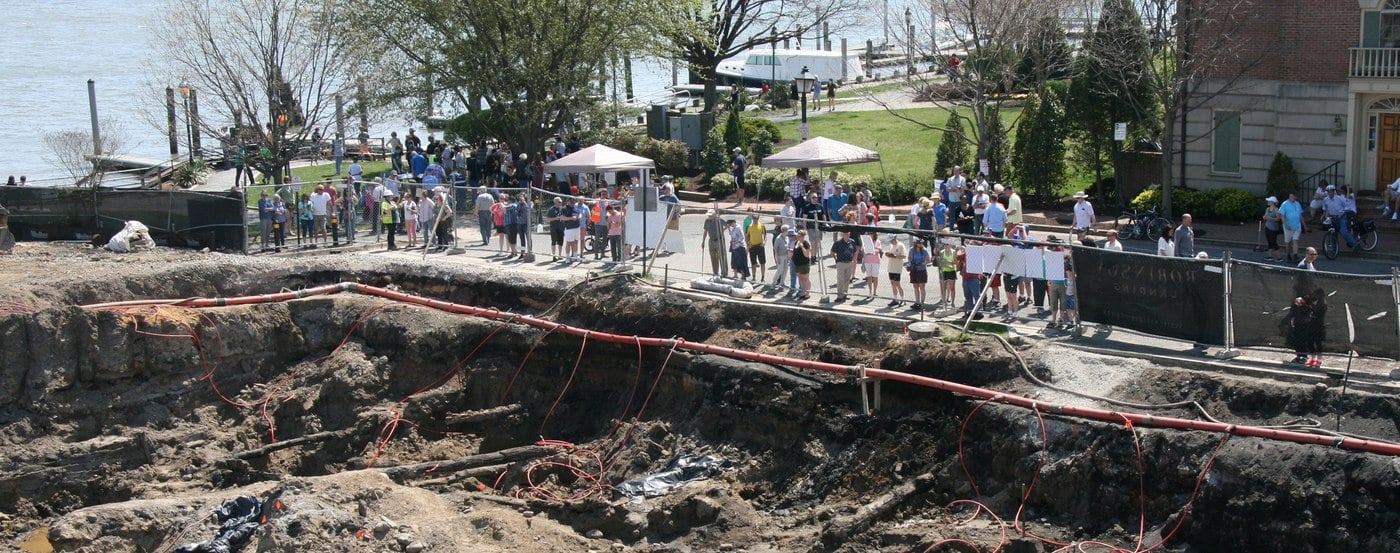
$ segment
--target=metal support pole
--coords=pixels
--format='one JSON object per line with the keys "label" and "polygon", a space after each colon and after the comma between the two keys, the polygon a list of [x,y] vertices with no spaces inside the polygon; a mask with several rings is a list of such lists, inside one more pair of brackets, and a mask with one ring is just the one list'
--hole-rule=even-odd
{"label": "metal support pole", "polygon": [[846,62],[848,58],[848,46],[847,39],[843,37],[841,40],[841,57],[842,61],[841,66],[841,77],[844,82],[848,77],[848,68]]}
{"label": "metal support pole", "polygon": [[197,90],[191,86],[189,96],[189,112],[187,115],[190,121],[191,133],[191,146],[192,154],[198,155],[198,157],[203,158],[200,131],[200,122],[197,95]]}
{"label": "metal support pole", "polygon": [[[1392,287],[1393,301],[1396,308],[1396,312],[1400,314],[1400,267],[1393,266],[1391,282]],[[1400,352],[1400,315],[1395,318],[1397,323],[1396,332],[1396,350]]]}
{"label": "metal support pole", "polygon": [[95,91],[95,81],[90,78],[87,82],[92,133],[93,149],[93,156],[102,156],[100,130]]}
{"label": "metal support pole", "polygon": [[1235,348],[1233,327],[1232,306],[1231,302],[1232,294],[1232,284],[1231,271],[1232,259],[1230,250],[1224,250],[1222,266],[1224,314],[1224,348],[1215,355],[1220,359],[1228,359],[1240,356],[1241,352]]}
{"label": "metal support pole", "polygon": [[169,151],[172,161],[178,157],[178,145],[174,91],[173,87],[166,87],[167,124],[169,145]]}

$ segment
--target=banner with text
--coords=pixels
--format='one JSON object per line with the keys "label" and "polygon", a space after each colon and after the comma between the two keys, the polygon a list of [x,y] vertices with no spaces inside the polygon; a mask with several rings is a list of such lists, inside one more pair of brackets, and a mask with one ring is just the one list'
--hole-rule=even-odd
{"label": "banner with text", "polygon": [[1080,320],[1113,325],[1156,335],[1177,338],[1206,344],[1223,345],[1225,336],[1224,311],[1224,276],[1223,261],[1170,258],[1081,247],[1075,247],[1072,253]]}

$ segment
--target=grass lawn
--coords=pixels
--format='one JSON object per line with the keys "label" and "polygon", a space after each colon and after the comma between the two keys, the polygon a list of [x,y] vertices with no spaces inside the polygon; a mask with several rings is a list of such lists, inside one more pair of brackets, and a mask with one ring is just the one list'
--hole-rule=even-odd
{"label": "grass lawn", "polygon": [[[323,162],[313,166],[294,167],[291,172],[294,178],[299,177],[303,183],[299,191],[308,194],[313,190],[316,184],[328,181],[333,181],[338,184],[345,175],[349,165],[348,160],[342,164],[342,175],[338,177],[335,174],[335,166],[333,161]],[[391,162],[377,162],[372,161],[361,163],[366,180],[371,179],[391,169]],[[255,208],[260,197],[256,194],[249,194],[247,198],[249,207]]]}
{"label": "grass lawn", "polygon": [[[881,156],[885,173],[891,175],[903,174],[928,175],[931,183],[934,157],[943,136],[941,130],[946,124],[950,112],[942,108],[929,107],[897,110],[898,114],[935,128],[930,129],[903,119],[888,111],[835,111],[808,118],[812,137],[822,136],[878,151]],[[775,151],[781,151],[797,143],[799,120],[776,122],[785,140],[776,146]],[[881,175],[881,163],[866,163],[842,168],[854,174]],[[1017,109],[1003,109],[1002,116],[1005,124],[1010,125],[1021,112]]]}
{"label": "grass lawn", "polygon": [[[943,137],[941,130],[947,123],[949,112],[943,108],[928,107],[896,110],[899,115],[927,124],[931,129],[903,119],[888,111],[849,111],[823,112],[820,116],[808,118],[812,137],[822,136],[878,151],[882,159],[884,173],[890,175],[908,174],[926,176],[933,182],[932,168],[938,145]],[[785,139],[775,146],[775,151],[781,151],[797,144],[799,120],[775,121]],[[1069,181],[1061,191],[1067,194],[1090,187],[1093,175],[1080,175],[1071,170]],[[882,175],[881,163],[865,163],[835,169],[855,174]],[[1003,108],[1001,114],[1005,128],[1010,129],[1020,115],[1020,108]]]}

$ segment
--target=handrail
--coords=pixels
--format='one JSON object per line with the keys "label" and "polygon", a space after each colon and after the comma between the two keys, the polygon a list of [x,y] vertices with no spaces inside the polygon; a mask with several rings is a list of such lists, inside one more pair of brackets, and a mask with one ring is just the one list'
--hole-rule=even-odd
{"label": "handrail", "polygon": [[1340,168],[1343,163],[1342,161],[1336,161],[1311,175],[1299,180],[1295,189],[1300,203],[1305,204],[1309,203],[1312,198],[1319,181],[1325,179],[1329,184],[1340,186],[1342,178]]}

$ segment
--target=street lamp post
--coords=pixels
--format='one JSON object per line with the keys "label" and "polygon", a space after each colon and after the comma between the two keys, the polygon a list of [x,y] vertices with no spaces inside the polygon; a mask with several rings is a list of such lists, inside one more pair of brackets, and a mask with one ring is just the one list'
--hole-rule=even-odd
{"label": "street lamp post", "polygon": [[189,159],[190,163],[194,163],[193,132],[193,128],[190,116],[190,105],[189,100],[191,88],[188,81],[182,81],[179,87],[179,90],[183,98],[184,106],[185,120],[187,128],[187,147],[189,151]]}
{"label": "street lamp post", "polygon": [[804,66],[799,75],[795,79],[799,94],[801,103],[801,117],[800,134],[801,140],[805,141],[808,137],[809,133],[809,128],[807,122],[807,98],[811,91],[816,78],[810,74],[808,68]]}

